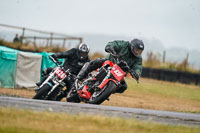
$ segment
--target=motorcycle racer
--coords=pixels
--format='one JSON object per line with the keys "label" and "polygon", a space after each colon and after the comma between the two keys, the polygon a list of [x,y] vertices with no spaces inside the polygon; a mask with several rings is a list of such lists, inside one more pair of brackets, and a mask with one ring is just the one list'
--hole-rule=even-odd
{"label": "motorcycle racer", "polygon": [[[63,66],[66,70],[69,69],[72,71],[70,72],[74,75],[77,75],[84,65],[85,63],[90,61],[88,54],[90,50],[88,45],[84,43],[81,43],[78,48],[73,48],[65,52],[61,53],[56,53],[50,56],[57,61],[57,59],[62,58],[66,59],[65,60]],[[74,78],[69,78],[71,79],[65,80],[65,82],[67,89],[63,91],[60,95],[57,96],[56,100],[60,101],[62,98],[67,96],[67,94],[71,89],[73,85],[75,80]],[[38,86],[40,86],[43,81],[47,78],[49,73],[54,69],[52,68],[46,68],[48,69],[44,69],[42,73],[43,73],[44,77],[42,81],[38,83],[35,84]]]}
{"label": "motorcycle racer", "polygon": [[[134,39],[129,42],[127,41],[116,41],[110,42],[106,45],[105,50],[106,52],[113,53],[107,55],[105,59],[97,59],[85,64],[84,66],[77,76],[75,83],[76,84],[83,79],[91,72],[96,69],[101,67],[102,63],[108,60],[115,62],[115,58],[112,54],[116,55],[123,55],[119,58],[125,61],[132,70],[132,76],[133,74],[137,81],[141,75],[142,69],[142,59],[141,55],[144,49],[144,44],[142,40],[136,39]],[[127,89],[127,85],[124,79],[121,84],[122,84],[122,86],[119,90],[118,88],[118,93],[122,93]],[[126,71],[126,68],[121,68],[125,71]]]}

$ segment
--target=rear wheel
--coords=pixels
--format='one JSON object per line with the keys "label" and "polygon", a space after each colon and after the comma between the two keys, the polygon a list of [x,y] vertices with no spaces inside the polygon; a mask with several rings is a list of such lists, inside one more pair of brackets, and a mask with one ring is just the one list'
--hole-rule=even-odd
{"label": "rear wheel", "polygon": [[110,81],[111,82],[107,83],[106,87],[105,85],[103,89],[99,91],[95,91],[92,95],[88,102],[88,103],[93,104],[100,104],[106,100],[107,99],[108,99],[111,94],[116,87],[117,87],[115,83]]}
{"label": "rear wheel", "polygon": [[33,98],[34,99],[46,99],[46,95],[47,95],[51,88],[48,84],[45,84],[42,88],[41,87]]}

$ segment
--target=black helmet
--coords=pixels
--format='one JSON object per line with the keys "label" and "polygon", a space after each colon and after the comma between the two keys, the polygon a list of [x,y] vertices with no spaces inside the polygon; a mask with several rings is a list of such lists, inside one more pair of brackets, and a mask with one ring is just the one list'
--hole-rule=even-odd
{"label": "black helmet", "polygon": [[88,54],[90,50],[88,45],[84,43],[82,43],[79,45],[78,52],[79,50],[80,59],[84,59],[89,56],[88,55]]}
{"label": "black helmet", "polygon": [[144,44],[142,40],[137,39],[133,39],[132,41],[131,39],[130,45],[131,51],[136,57],[140,57],[144,49]]}

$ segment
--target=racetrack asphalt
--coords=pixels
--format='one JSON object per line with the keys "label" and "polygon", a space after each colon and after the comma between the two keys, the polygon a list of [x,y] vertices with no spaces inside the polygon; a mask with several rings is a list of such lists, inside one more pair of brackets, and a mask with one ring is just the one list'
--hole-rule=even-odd
{"label": "racetrack asphalt", "polygon": [[138,119],[151,122],[151,121],[165,124],[176,125],[177,125],[200,126],[200,114],[190,113],[177,112],[167,111],[163,111],[144,109],[133,108],[121,107],[107,106],[99,105],[95,105],[79,103],[59,102],[55,101],[37,100],[25,98],[21,98],[4,96],[0,95],[0,106],[5,107],[9,107],[23,109],[28,109],[40,111],[64,112],[71,114],[80,114],[78,113],[93,115],[102,115],[116,117],[121,117],[129,119]]}

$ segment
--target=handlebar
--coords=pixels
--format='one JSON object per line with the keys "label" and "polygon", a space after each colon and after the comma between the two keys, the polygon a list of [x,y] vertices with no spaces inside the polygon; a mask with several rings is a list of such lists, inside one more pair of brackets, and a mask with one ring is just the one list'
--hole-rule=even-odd
{"label": "handlebar", "polygon": [[62,63],[58,61],[57,61],[51,56],[48,57],[58,66],[60,66]]}
{"label": "handlebar", "polygon": [[138,84],[139,82],[139,78],[138,77],[134,77],[136,76],[131,72],[133,71],[129,72],[131,74],[132,78],[134,78],[137,82]]}
{"label": "handlebar", "polygon": [[137,77],[133,74],[133,70],[127,65],[128,69],[128,71],[132,77],[133,78],[137,81],[138,84],[139,82],[139,78]]}
{"label": "handlebar", "polygon": [[[131,75],[133,79],[134,78],[137,82],[138,84],[139,82],[139,78],[138,78],[133,74],[133,70],[130,68],[126,62],[127,61],[121,60],[124,64],[126,64],[127,69],[128,67],[128,71]],[[117,55],[110,52],[109,52],[112,56],[116,57],[116,63],[115,61],[116,64],[120,63],[119,58],[123,56],[124,55]]]}
{"label": "handlebar", "polygon": [[120,55],[114,54],[111,52],[109,52],[111,55],[115,57],[114,60],[115,64],[117,64],[121,61],[118,59],[124,55]]}

